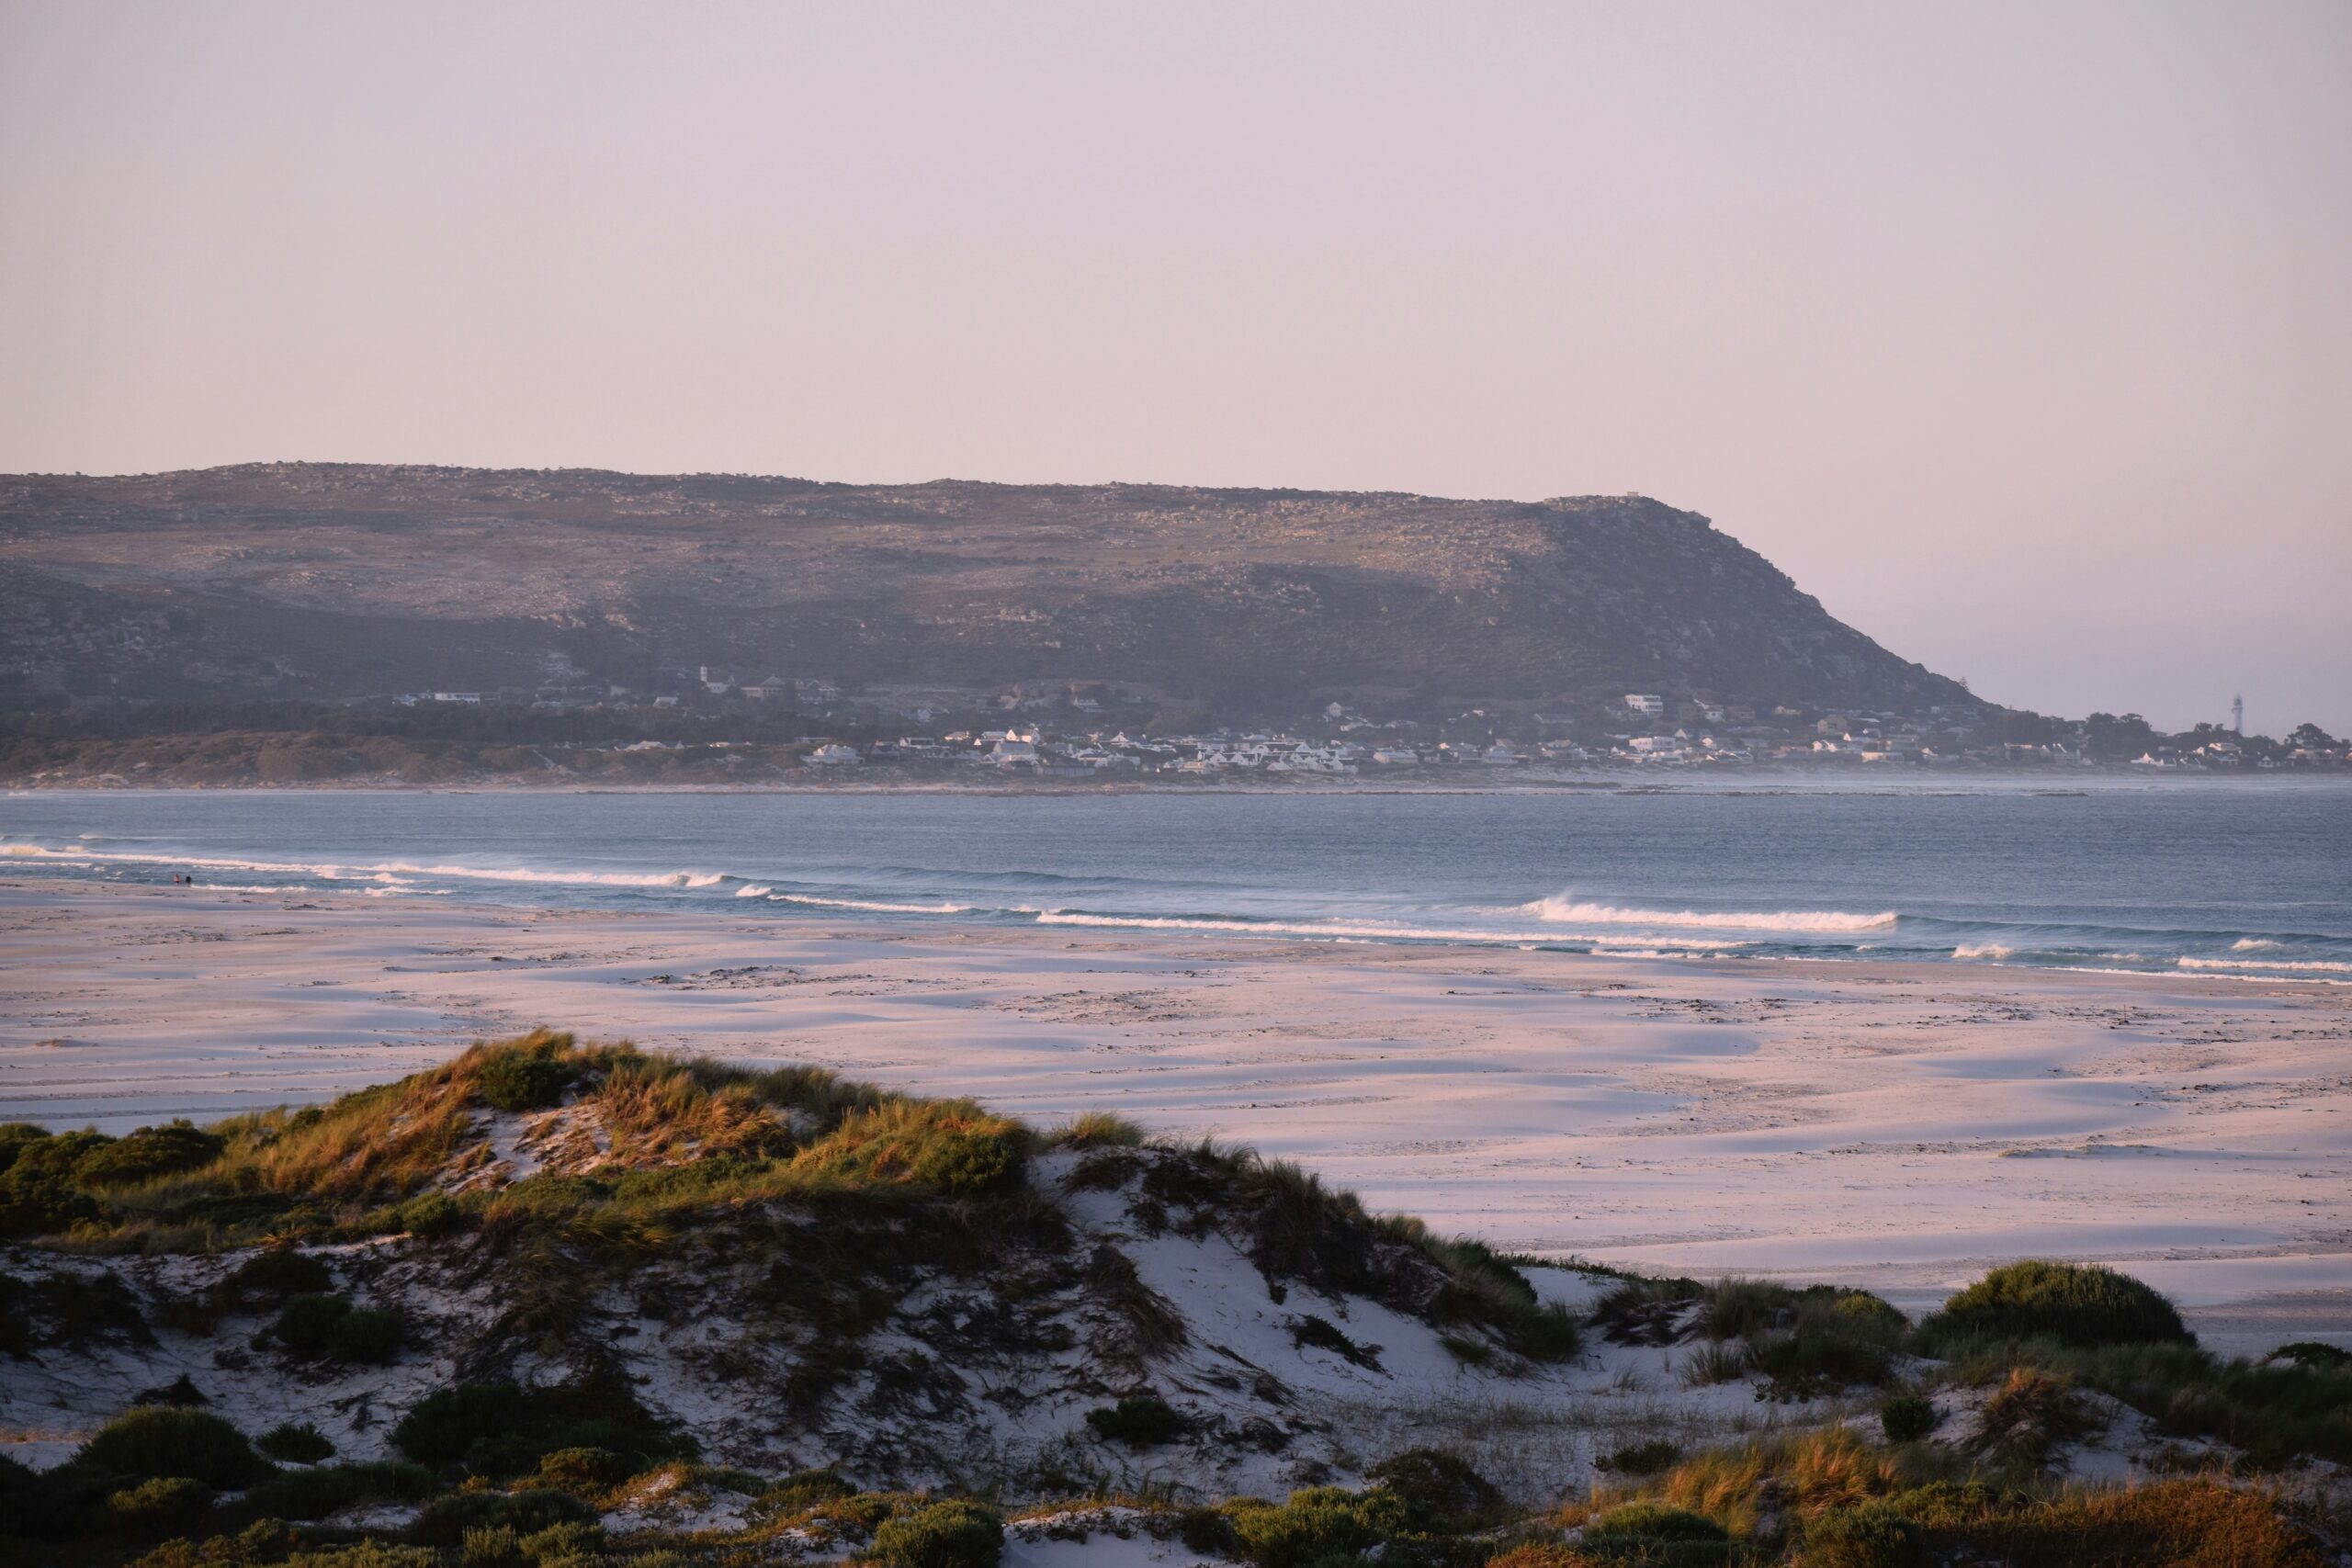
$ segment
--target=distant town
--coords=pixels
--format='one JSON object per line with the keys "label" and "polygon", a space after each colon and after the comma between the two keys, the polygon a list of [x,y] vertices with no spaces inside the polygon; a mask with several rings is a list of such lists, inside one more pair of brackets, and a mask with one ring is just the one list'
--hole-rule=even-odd
{"label": "distant town", "polygon": [[899,779],[971,782],[1385,779],[1400,783],[1753,770],[1861,773],[2004,769],[2245,773],[2352,769],[2352,745],[2306,722],[2277,739],[2221,721],[2165,734],[2133,713],[2066,719],[1977,705],[1938,705],[1915,713],[1754,705],[1691,694],[1637,690],[1546,705],[1469,706],[1403,716],[1335,700],[1278,724],[1217,722],[1190,704],[1116,682],[1018,683],[1000,688],[870,685],[704,665],[680,670],[660,688],[576,684],[497,691],[422,691],[340,701],[75,701],[59,709],[9,715],[0,738],[0,777],[17,785],[117,784],[434,784],[490,777],[508,782],[735,784]]}

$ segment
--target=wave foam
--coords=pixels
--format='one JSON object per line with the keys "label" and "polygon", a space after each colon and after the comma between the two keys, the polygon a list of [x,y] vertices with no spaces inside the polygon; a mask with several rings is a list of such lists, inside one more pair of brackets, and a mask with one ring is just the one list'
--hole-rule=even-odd
{"label": "wave foam", "polygon": [[2175,960],[2178,967],[2194,970],[2259,971],[2266,972],[2278,971],[2352,974],[2352,963],[2312,960],[2252,960],[2210,959],[2183,956]]}
{"label": "wave foam", "polygon": [[374,862],[284,862],[232,857],[102,851],[81,847],[62,851],[28,841],[0,844],[0,855],[79,865],[132,864],[282,874],[332,881],[392,881],[404,876],[556,886],[700,889],[736,880],[726,874],[686,870],[659,873],[601,872],[516,866],[488,866],[392,860]]}
{"label": "wave foam", "polygon": [[2240,939],[2233,943],[2231,951],[2238,953],[2281,950],[2286,944],[2268,939],[2247,937]]}
{"label": "wave foam", "polygon": [[1115,929],[1182,931],[1307,937],[1352,942],[1386,940],[1512,944],[1532,943],[1555,947],[1566,942],[1590,942],[1600,957],[1697,956],[1747,945],[1737,942],[1703,939],[1668,939],[1678,951],[1668,953],[1657,951],[1657,938],[1552,932],[1534,933],[1430,927],[1358,920],[1287,921],[1212,917],[1099,914],[1083,911],[1047,910],[1035,913],[1037,924]]}
{"label": "wave foam", "polygon": [[947,914],[969,912],[971,907],[944,901],[934,903],[909,903],[821,897],[808,895],[769,894],[769,901],[876,912]]}
{"label": "wave foam", "polygon": [[1735,912],[1626,908],[1605,904],[1575,901],[1564,895],[1543,898],[1520,907],[1521,911],[1549,922],[1814,932],[1845,932],[1878,930],[1893,926],[1899,917],[1894,910],[1865,914],[1833,911],[1786,910],[1782,911]]}
{"label": "wave foam", "polygon": [[1977,959],[1998,960],[2013,956],[2017,949],[1997,943],[1962,944],[1955,946],[1951,954],[1955,960],[1973,960]]}

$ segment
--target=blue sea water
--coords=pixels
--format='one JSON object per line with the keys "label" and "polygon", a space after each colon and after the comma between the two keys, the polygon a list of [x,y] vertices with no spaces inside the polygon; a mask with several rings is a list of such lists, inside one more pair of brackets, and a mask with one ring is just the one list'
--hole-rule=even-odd
{"label": "blue sea water", "polygon": [[2352,786],[2329,781],[2096,781],[2060,787],[2015,782],[1866,789],[1770,785],[1438,794],[597,794],[334,792],[30,792],[0,797],[0,875],[164,883],[183,872],[213,887],[345,889],[552,908],[698,908],[740,917],[1190,931],[1329,941],[1490,943],[1638,955],[1904,959],[2352,981]]}

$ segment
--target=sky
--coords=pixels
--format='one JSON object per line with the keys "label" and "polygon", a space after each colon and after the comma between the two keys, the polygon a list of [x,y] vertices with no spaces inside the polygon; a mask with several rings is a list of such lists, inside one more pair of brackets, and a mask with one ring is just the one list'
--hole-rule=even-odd
{"label": "sky", "polygon": [[1162,481],[1521,498],[1637,491],[1707,514],[1865,633],[1998,701],[2055,713],[2138,711],[2167,728],[2222,717],[2243,692],[2249,730],[2352,729],[2352,7],[2336,1],[1835,4],[133,4],[0,0],[0,471],[132,472],[279,458],[772,473],[842,480]]}

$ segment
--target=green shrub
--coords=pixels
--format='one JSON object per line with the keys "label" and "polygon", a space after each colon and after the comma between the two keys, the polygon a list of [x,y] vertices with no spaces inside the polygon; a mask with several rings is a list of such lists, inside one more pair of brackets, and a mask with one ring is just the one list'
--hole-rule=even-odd
{"label": "green shrub", "polygon": [[2058,1444],[2082,1438],[2098,1429],[2099,1424],[2086,1407],[2069,1379],[2034,1368],[2013,1368],[2005,1382],[1988,1398],[1979,1413],[1979,1428],[1971,1444],[1976,1452],[1999,1461],[2041,1466]]}
{"label": "green shrub", "polygon": [[409,1529],[412,1539],[424,1544],[445,1546],[459,1545],[469,1531],[505,1528],[523,1537],[561,1524],[592,1524],[599,1517],[594,1506],[561,1491],[526,1490],[509,1494],[492,1492],[463,1492],[442,1496],[427,1504]]}
{"label": "green shrub", "polygon": [[328,1349],[335,1327],[353,1308],[349,1298],[334,1293],[311,1292],[288,1297],[271,1332],[282,1346],[299,1354],[323,1355]]}
{"label": "green shrub", "polygon": [[335,1451],[334,1444],[311,1422],[299,1425],[286,1423],[273,1428],[255,1440],[256,1447],[267,1457],[287,1463],[315,1464],[332,1457]]}
{"label": "green shrub", "polygon": [[356,1363],[384,1364],[395,1359],[406,1334],[402,1316],[390,1309],[356,1308],[348,1298],[336,1294],[307,1293],[288,1298],[272,1331],[279,1342],[296,1353]]}
{"label": "green shrub", "polygon": [[1611,1508],[1586,1525],[1577,1542],[1581,1552],[1603,1562],[1639,1563],[1647,1568],[1709,1568],[1730,1562],[1731,1540],[1724,1527],[1702,1515],[1659,1503],[1636,1501]]}
{"label": "green shrub", "polygon": [[395,1211],[396,1222],[402,1230],[419,1236],[433,1236],[447,1234],[460,1228],[467,1221],[467,1212],[457,1201],[443,1193],[434,1192],[422,1195],[401,1205]]}
{"label": "green shrub", "polygon": [[519,1047],[492,1054],[483,1065],[477,1079],[479,1092],[485,1102],[498,1110],[519,1113],[554,1106],[573,1079],[575,1069],[572,1063]]}
{"label": "green shrub", "polygon": [[1996,1269],[1947,1302],[1943,1309],[1924,1325],[1931,1341],[1957,1335],[2005,1339],[2051,1338],[2071,1347],[2159,1342],[2194,1343],[2175,1308],[2164,1296],[2138,1280],[2099,1266],[2030,1260]]}
{"label": "green shrub", "polygon": [[1002,1553],[1003,1531],[1001,1517],[992,1509],[978,1502],[957,1499],[933,1504],[882,1522],[876,1529],[869,1555],[872,1562],[887,1568],[994,1568]]}
{"label": "green shrub", "polygon": [[1595,1468],[1607,1472],[1636,1477],[1656,1474],[1679,1463],[1683,1456],[1681,1447],[1669,1440],[1661,1438],[1620,1448],[1596,1459]]}
{"label": "green shrub", "polygon": [[780,1513],[795,1512],[820,1502],[854,1495],[858,1488],[830,1467],[797,1472],[756,1495],[761,1504]]}
{"label": "green shrub", "polygon": [[1407,1450],[1370,1467],[1364,1478],[1374,1486],[1395,1494],[1405,1502],[1408,1526],[1414,1530],[1455,1533],[1484,1528],[1498,1521],[1504,1499],[1498,1490],[1459,1456],[1425,1446]]}
{"label": "green shrub", "polygon": [[353,1308],[334,1327],[327,1351],[332,1359],[351,1363],[379,1365],[394,1361],[406,1337],[405,1318],[392,1308]]}
{"label": "green shrub", "polygon": [[381,1461],[311,1467],[283,1471],[252,1489],[245,1501],[265,1516],[304,1521],[322,1518],[360,1504],[390,1502],[415,1503],[431,1496],[436,1488],[433,1474],[424,1467],[413,1463]]}
{"label": "green shrub", "polygon": [[459,1557],[463,1568],[526,1568],[526,1561],[522,1551],[521,1539],[512,1526],[502,1526],[466,1529],[462,1536]]}
{"label": "green shrub", "polygon": [[1288,1325],[1295,1345],[1303,1348],[1317,1348],[1338,1355],[1352,1364],[1373,1371],[1382,1371],[1377,1347],[1365,1346],[1355,1341],[1334,1324],[1318,1314],[1309,1314],[1291,1320]]}
{"label": "green shrub", "polygon": [[254,1451],[245,1436],[229,1421],[202,1409],[156,1404],[136,1408],[107,1424],[78,1450],[74,1462],[88,1469],[132,1478],[190,1477],[220,1490],[240,1489],[267,1477],[272,1468]]}
{"label": "green shrub", "polygon": [[2265,1358],[2265,1361],[2283,1361],[2303,1370],[2352,1370],[2352,1349],[2318,1341],[2300,1341],[2280,1346]]}
{"label": "green shrub", "polygon": [[1690,1303],[1707,1294],[1707,1290],[1693,1280],[1678,1278],[1666,1280],[1629,1279],[1602,1296],[1593,1308],[1590,1322],[1606,1338],[1619,1344],[1661,1346],[1676,1343],[1682,1336],[1682,1325]]}
{"label": "green shrub", "polygon": [[1803,1529],[1804,1562],[1811,1568],[1917,1568],[1930,1562],[1926,1530],[1883,1500],[1870,1500],[1852,1506],[1829,1510],[1806,1520]]}
{"label": "green shrub", "polygon": [[1770,1395],[1784,1398],[1811,1398],[1845,1386],[1883,1384],[1893,1372],[1894,1350],[1866,1325],[1802,1314],[1790,1332],[1769,1334],[1748,1342],[1750,1367],[1770,1378]]}
{"label": "green shrub", "polygon": [[234,1300],[259,1298],[281,1302],[298,1295],[330,1292],[334,1285],[332,1273],[324,1260],[293,1247],[275,1247],[255,1254],[232,1272],[223,1282],[222,1293]]}
{"label": "green shrub", "polygon": [[1890,1397],[1881,1404],[1879,1414],[1882,1428],[1889,1443],[1900,1443],[1917,1441],[1928,1436],[1939,1422],[1939,1412],[1930,1399],[1916,1393],[1904,1393]]}
{"label": "green shrub", "polygon": [[1123,1442],[1132,1449],[1144,1450],[1179,1438],[1191,1429],[1191,1421],[1156,1394],[1143,1393],[1120,1397],[1115,1405],[1088,1412],[1085,1422],[1102,1438]]}
{"label": "green shrub", "polygon": [[93,1131],[13,1139],[6,1146],[14,1152],[5,1169],[0,1169],[0,1235],[25,1235],[62,1233],[79,1222],[102,1222],[110,1213],[103,1202],[81,1188],[73,1173],[81,1158],[113,1141]]}
{"label": "green shrub", "polygon": [[600,1495],[630,1478],[637,1471],[636,1461],[611,1450],[591,1447],[571,1447],[551,1451],[541,1457],[535,1480],[541,1486],[582,1495]]}
{"label": "green shrub", "polygon": [[1379,1488],[1359,1494],[1337,1486],[1295,1490],[1284,1505],[1244,1506],[1229,1515],[1242,1559],[1259,1568],[1309,1568],[1329,1559],[1354,1557],[1405,1532],[1408,1512],[1405,1500],[1394,1492]]}
{"label": "green shrub", "polygon": [[131,1401],[134,1406],[153,1405],[203,1406],[209,1403],[187,1373],[182,1372],[170,1383],[143,1390]]}
{"label": "green shrub", "polygon": [[193,1521],[209,1508],[215,1495],[213,1488],[190,1476],[152,1477],[134,1487],[114,1492],[106,1499],[105,1511],[116,1520],[144,1529],[179,1527]]}
{"label": "green shrub", "polygon": [[141,1127],[132,1134],[91,1149],[74,1163],[74,1179],[86,1186],[127,1185],[199,1168],[218,1158],[226,1147],[226,1140],[181,1119],[161,1127]]}
{"label": "green shrub", "polygon": [[622,1381],[613,1376],[589,1376],[563,1385],[523,1387],[511,1382],[456,1384],[420,1400],[394,1427],[390,1440],[404,1455],[430,1466],[462,1464],[479,1473],[510,1477],[533,1472],[546,1454],[569,1448],[598,1448],[622,1455],[640,1466],[665,1458],[690,1456],[692,1445],[670,1434],[649,1415]]}
{"label": "green shrub", "polygon": [[1751,1350],[1744,1340],[1704,1341],[1685,1354],[1680,1362],[1680,1378],[1685,1386],[1697,1387],[1733,1382],[1746,1377],[1751,1369]]}

